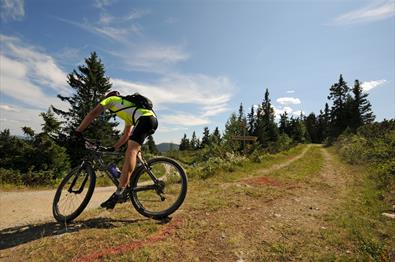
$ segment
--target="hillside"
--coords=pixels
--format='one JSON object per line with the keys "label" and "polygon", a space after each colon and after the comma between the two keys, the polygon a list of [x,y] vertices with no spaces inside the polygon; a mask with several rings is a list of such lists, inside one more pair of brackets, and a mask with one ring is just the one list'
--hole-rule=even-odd
{"label": "hillside", "polygon": [[173,150],[177,150],[179,149],[179,145],[174,143],[161,143],[157,145],[157,150],[158,148],[159,152],[167,152]]}
{"label": "hillside", "polygon": [[[170,221],[159,222],[141,217],[128,202],[119,206],[112,211],[93,209],[86,211],[75,223],[65,226],[50,222],[1,229],[0,259],[6,261],[14,259],[17,254],[19,260],[52,261],[94,261],[98,260],[113,261],[245,261],[278,260],[284,261],[301,260],[313,261],[320,260],[376,260],[389,261],[395,253],[395,228],[392,220],[380,215],[389,207],[378,198],[379,192],[369,178],[365,168],[348,166],[341,162],[333,150],[314,145],[304,145],[273,156],[262,163],[250,164],[230,173],[222,173],[205,180],[190,179],[187,198],[183,206],[174,215]],[[29,205],[33,205],[34,199],[29,199]]]}

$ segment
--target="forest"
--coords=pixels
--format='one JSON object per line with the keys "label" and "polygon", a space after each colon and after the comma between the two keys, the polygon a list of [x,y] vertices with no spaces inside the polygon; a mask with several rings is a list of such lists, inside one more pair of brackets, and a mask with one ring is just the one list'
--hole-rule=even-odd
{"label": "forest", "polygon": [[[221,169],[232,171],[234,166],[246,161],[261,162],[268,155],[286,150],[300,143],[313,143],[335,146],[346,162],[357,164],[367,164],[377,175],[385,188],[394,184],[395,168],[395,123],[393,119],[376,122],[367,93],[363,92],[360,81],[356,79],[350,87],[341,75],[329,88],[328,100],[323,102],[323,108],[318,114],[312,113],[306,115],[290,116],[284,111],[277,122],[270,97],[269,89],[264,90],[262,102],[257,100],[258,106],[254,105],[247,112],[243,104],[230,115],[221,133],[219,125],[213,132],[206,126],[200,137],[194,131],[190,139],[186,134],[180,140],[179,150],[164,153],[184,163],[191,177],[205,178],[214,175],[216,171]],[[85,151],[73,140],[73,132],[87,113],[97,104],[112,87],[110,79],[105,73],[105,67],[100,59],[94,51],[85,60],[85,64],[81,65],[67,76],[67,81],[73,92],[71,97],[58,95],[59,99],[69,104],[69,109],[65,111],[52,106],[40,114],[43,121],[42,130],[38,132],[27,126],[22,127],[24,138],[12,135],[8,129],[0,131],[0,185],[43,186],[53,186],[64,176],[71,167],[79,162]],[[91,124],[84,134],[88,137],[101,140],[105,144],[112,144],[121,135],[115,127],[119,124],[112,120],[113,114],[105,112]],[[149,155],[159,154],[152,135],[142,149]],[[236,136],[248,136],[257,138],[255,142],[235,140]]]}

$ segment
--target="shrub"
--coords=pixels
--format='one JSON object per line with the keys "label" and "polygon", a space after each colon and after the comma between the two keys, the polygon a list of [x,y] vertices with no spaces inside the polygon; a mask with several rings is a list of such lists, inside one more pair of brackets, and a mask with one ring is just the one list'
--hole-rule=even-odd
{"label": "shrub", "polygon": [[381,122],[379,123],[374,123],[363,126],[358,129],[356,134],[344,134],[339,137],[336,143],[337,150],[340,154],[348,163],[355,164],[367,164],[373,172],[382,187],[390,187],[394,184],[395,178],[395,120]]}

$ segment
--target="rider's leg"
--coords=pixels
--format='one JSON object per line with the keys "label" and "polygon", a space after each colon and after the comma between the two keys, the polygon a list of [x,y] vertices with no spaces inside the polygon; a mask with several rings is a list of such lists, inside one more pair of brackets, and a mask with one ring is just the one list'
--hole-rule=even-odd
{"label": "rider's leg", "polygon": [[130,177],[134,169],[135,169],[137,156],[141,148],[140,144],[132,140],[128,140],[128,147],[125,153],[125,156],[123,165],[122,170],[122,174],[120,178],[120,182],[118,188],[122,188],[124,189],[129,183]]}

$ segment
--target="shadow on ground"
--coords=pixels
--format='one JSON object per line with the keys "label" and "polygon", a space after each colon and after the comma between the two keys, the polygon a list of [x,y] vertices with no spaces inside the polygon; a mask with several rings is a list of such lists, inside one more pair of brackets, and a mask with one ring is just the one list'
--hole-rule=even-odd
{"label": "shadow on ground", "polygon": [[53,222],[49,223],[29,225],[21,226],[0,230],[0,250],[6,249],[30,242],[44,237],[53,236],[59,236],[67,233],[71,233],[80,231],[86,229],[96,228],[101,229],[107,229],[111,228],[118,227],[123,224],[130,224],[137,223],[141,221],[145,221],[150,219],[139,219],[129,220],[105,218],[94,218],[89,220],[78,221],[68,224],[61,224]]}

